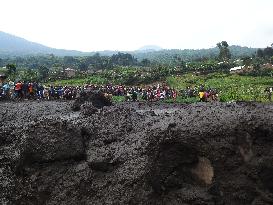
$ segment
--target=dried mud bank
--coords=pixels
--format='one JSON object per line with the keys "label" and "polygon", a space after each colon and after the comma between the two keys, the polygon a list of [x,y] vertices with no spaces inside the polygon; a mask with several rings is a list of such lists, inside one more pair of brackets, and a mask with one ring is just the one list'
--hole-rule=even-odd
{"label": "dried mud bank", "polygon": [[126,103],[97,109],[88,103],[82,103],[80,111],[71,111],[72,102],[23,102],[21,103],[0,103],[0,204],[156,204],[230,204],[235,205],[249,204],[256,205],[273,203],[273,104],[269,105],[251,103],[223,104],[219,103],[211,104],[177,105]]}

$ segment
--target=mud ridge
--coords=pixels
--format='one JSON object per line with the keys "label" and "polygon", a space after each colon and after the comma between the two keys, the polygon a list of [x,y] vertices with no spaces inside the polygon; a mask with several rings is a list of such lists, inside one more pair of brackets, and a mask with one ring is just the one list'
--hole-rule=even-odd
{"label": "mud ridge", "polygon": [[[273,204],[273,104],[243,103],[200,103],[189,105],[184,105],[153,103],[123,103],[116,105],[105,104],[100,101],[99,106],[86,96],[75,102],[39,102],[1,103],[0,120],[0,204],[136,204],[165,204],[169,205],[178,204],[223,204],[244,205]],[[74,106],[80,109],[70,109]]]}

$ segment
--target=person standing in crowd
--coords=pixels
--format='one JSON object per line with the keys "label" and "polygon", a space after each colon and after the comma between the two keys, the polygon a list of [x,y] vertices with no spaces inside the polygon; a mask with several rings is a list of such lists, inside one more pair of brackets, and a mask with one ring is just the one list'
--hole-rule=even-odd
{"label": "person standing in crowd", "polygon": [[10,85],[8,83],[4,83],[2,87],[3,87],[3,94],[5,97],[9,97],[10,89]]}
{"label": "person standing in crowd", "polygon": [[55,91],[54,86],[51,85],[49,89],[49,99],[54,99],[55,97]]}
{"label": "person standing in crowd", "polygon": [[205,102],[205,92],[200,90],[199,93],[199,98],[200,102]]}
{"label": "person standing in crowd", "polygon": [[267,87],[265,90],[266,94],[267,92],[267,97],[270,102],[272,101],[272,97],[273,89],[272,87]]}
{"label": "person standing in crowd", "polygon": [[34,95],[33,83],[29,83],[28,86],[29,99],[30,98],[34,98],[35,94]]}
{"label": "person standing in crowd", "polygon": [[29,90],[28,89],[28,84],[25,80],[24,83],[22,85],[22,94],[24,99],[28,98],[29,91],[28,93]]}
{"label": "person standing in crowd", "polygon": [[203,85],[200,85],[199,92],[199,98],[200,102],[205,102],[206,100],[206,98],[205,89]]}
{"label": "person standing in crowd", "polygon": [[137,101],[137,96],[138,98],[137,92],[134,88],[132,91],[132,100],[133,102]]}
{"label": "person standing in crowd", "polygon": [[45,86],[44,89],[43,95],[46,100],[49,100],[49,87]]}
{"label": "person standing in crowd", "polygon": [[38,90],[38,98],[40,99],[44,98],[44,86],[42,84],[38,84],[37,88]]}
{"label": "person standing in crowd", "polygon": [[15,97],[18,98],[22,98],[22,85],[21,81],[18,81],[15,85]]}

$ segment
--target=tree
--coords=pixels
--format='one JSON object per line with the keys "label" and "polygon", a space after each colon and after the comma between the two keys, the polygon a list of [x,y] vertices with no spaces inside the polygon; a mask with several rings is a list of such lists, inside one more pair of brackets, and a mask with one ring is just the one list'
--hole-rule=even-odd
{"label": "tree", "polygon": [[151,64],[150,60],[149,60],[146,58],[145,58],[141,61],[141,65],[145,67],[149,66]]}
{"label": "tree", "polygon": [[174,57],[174,66],[178,66],[181,70],[182,71],[185,67],[186,69],[186,64],[184,60],[183,62],[183,60],[180,56],[176,55]]}
{"label": "tree", "polygon": [[262,58],[264,57],[264,53],[262,49],[259,48],[256,53],[256,56]]}
{"label": "tree", "polygon": [[226,41],[222,41],[222,42],[217,43],[217,48],[218,46],[220,53],[219,51],[219,55],[218,58],[223,61],[227,61],[231,58],[231,54],[229,48],[228,48],[229,46],[227,42]]}
{"label": "tree", "polygon": [[78,62],[78,61],[75,57],[71,56],[64,56],[63,61],[64,65],[67,67],[74,67]]}
{"label": "tree", "polygon": [[266,48],[265,48],[263,52],[264,54],[264,56],[269,57],[273,56],[273,48],[272,47],[268,47]]}
{"label": "tree", "polygon": [[85,62],[81,61],[78,66],[79,70],[82,71],[87,71],[88,70],[88,66]]}
{"label": "tree", "polygon": [[135,65],[137,64],[137,59],[135,58],[130,54],[126,53],[122,53],[118,52],[118,54],[116,54],[112,55],[111,60],[114,65],[126,66]]}
{"label": "tree", "polygon": [[40,66],[38,69],[38,79],[41,80],[46,80],[47,77],[48,79],[49,73],[49,69],[45,66]]}
{"label": "tree", "polygon": [[247,56],[242,58],[243,62],[243,63],[246,67],[250,66],[252,61],[251,57]]}
{"label": "tree", "polygon": [[36,81],[37,79],[37,72],[33,69],[27,68],[29,69],[25,70],[24,75],[24,79],[28,81]]}
{"label": "tree", "polygon": [[16,68],[15,64],[7,64],[6,67],[8,75],[13,74],[16,72]]}
{"label": "tree", "polygon": [[254,58],[253,60],[252,58],[252,63],[254,70],[254,74],[257,75],[260,73],[261,69],[261,65],[262,65],[264,60],[261,58]]}

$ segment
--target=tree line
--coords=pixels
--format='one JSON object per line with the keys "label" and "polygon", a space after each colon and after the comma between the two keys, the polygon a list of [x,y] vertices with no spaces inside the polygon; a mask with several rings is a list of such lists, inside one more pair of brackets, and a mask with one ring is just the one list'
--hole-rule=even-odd
{"label": "tree line", "polygon": [[[119,67],[138,67],[146,70],[154,76],[153,78],[179,73],[190,72],[194,71],[203,72],[228,71],[230,68],[238,65],[234,60],[239,57],[234,56],[234,46],[229,46],[225,40],[216,44],[217,52],[211,53],[207,56],[199,50],[200,54],[196,56],[193,60],[186,60],[184,56],[179,53],[172,50],[158,60],[149,57],[149,55],[156,52],[146,53],[146,58],[136,58],[133,54],[119,52],[108,56],[97,53],[91,56],[69,56],[59,57],[52,54],[49,55],[39,56],[17,57],[0,59],[0,67],[6,67],[6,73],[12,77],[42,80],[48,79],[50,77],[51,79],[64,78],[63,72],[65,68],[72,68],[82,73],[88,73],[89,71],[110,70]],[[268,62],[273,62],[273,44],[272,46],[262,49],[258,49],[255,53],[245,55],[243,52],[240,53],[243,64],[248,66],[252,65],[259,71],[261,65]],[[17,70],[21,71],[19,76],[15,74]],[[167,51],[156,51],[160,53]]]}
{"label": "tree line", "polygon": [[[89,56],[68,56],[60,57],[52,54],[40,56],[27,56],[23,57],[21,56],[4,58],[0,59],[0,68],[8,64],[15,64],[17,68],[36,69],[41,66],[45,66],[49,68],[56,67],[71,67],[82,71],[93,70],[108,69],[117,66],[142,66],[146,67],[152,64],[169,65],[175,66],[181,64],[184,62],[203,61],[211,59],[218,59],[219,54],[223,55],[228,49],[222,49],[226,46],[228,47],[229,53],[231,58],[238,58],[248,56],[253,56],[258,49],[237,46],[227,46],[223,41],[217,44],[215,48],[194,50],[190,49],[181,50],[177,49],[165,50],[146,52],[130,52],[126,53],[122,52],[114,53],[109,53],[105,52],[101,54],[99,53]],[[267,50],[263,54],[260,48],[259,55],[267,55]]]}

